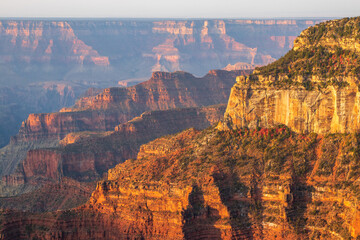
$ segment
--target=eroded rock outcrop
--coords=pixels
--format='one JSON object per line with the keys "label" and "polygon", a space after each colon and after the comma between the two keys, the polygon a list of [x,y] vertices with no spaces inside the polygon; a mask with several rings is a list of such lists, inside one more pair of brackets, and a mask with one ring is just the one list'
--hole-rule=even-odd
{"label": "eroded rock outcrop", "polygon": [[110,88],[95,96],[81,98],[72,108],[62,109],[59,113],[41,114],[31,114],[26,121],[24,121],[17,136],[13,138],[16,141],[31,141],[41,139],[63,139],[69,132],[92,131],[107,131],[112,130],[119,124],[128,121],[146,111],[155,110],[163,110],[177,108],[204,106],[223,103],[226,102],[231,88],[237,75],[248,74],[252,70],[242,71],[229,71],[215,70],[201,78],[197,78],[190,74],[182,72],[169,73],[161,72],[155,72],[150,80],[132,87],[124,88]]}
{"label": "eroded rock outcrop", "polygon": [[358,156],[359,140],[357,134],[333,135],[297,134],[282,126],[277,128],[254,130],[245,129],[222,131],[212,128],[201,132],[191,129],[176,135],[161,138],[142,146],[137,159],[127,161],[110,170],[106,179],[99,182],[89,201],[83,206],[73,210],[48,214],[2,213],[3,222],[2,233],[5,239],[16,236],[35,237],[42,239],[78,239],[95,238],[118,239],[235,239],[306,239],[310,238],[321,239],[355,238],[359,235],[358,220],[359,216],[358,203]]}
{"label": "eroded rock outcrop", "polygon": [[51,93],[42,94],[42,84],[49,85],[48,81],[56,81],[60,84],[79,87],[75,98],[89,87],[104,88],[116,85],[126,86],[147,80],[155,70],[167,71],[171,72],[180,70],[189,72],[201,77],[211,69],[221,69],[228,65],[241,61],[249,65],[254,61],[255,65],[264,65],[279,58],[289,50],[294,38],[304,29],[318,21],[301,20],[291,21],[280,20],[266,21],[207,20],[156,20],[152,21],[136,19],[124,20],[70,20],[66,21],[56,20],[11,20],[1,19],[0,24],[0,93],[0,147],[5,146],[13,135],[17,133],[20,124],[30,113],[51,112],[56,111],[62,107],[73,105],[74,101],[51,108],[56,100]]}
{"label": "eroded rock outcrop", "polygon": [[[140,149],[140,145],[162,136],[179,132],[185,129],[193,127],[200,129],[206,128],[222,119],[226,106],[223,104],[199,108],[187,108],[159,111],[147,112],[136,118],[126,123],[118,125],[114,131],[102,132],[84,132],[68,134],[60,143],[61,147],[30,150],[24,160],[13,174],[4,176],[0,186],[2,190],[0,196],[9,198],[0,200],[0,205],[14,208],[15,209],[24,209],[22,205],[26,198],[33,198],[36,193],[36,200],[46,196],[47,191],[51,193],[53,189],[49,189],[49,185],[62,186],[64,179],[71,179],[75,183],[75,190],[77,185],[97,180],[109,169],[129,158],[135,158],[137,153]],[[41,209],[48,210],[59,208],[63,206],[72,206],[70,203],[66,204],[60,201],[47,204]],[[38,204],[30,205],[30,201],[26,209],[31,210],[39,210]],[[60,188],[65,191],[61,194],[66,194],[66,189],[72,189],[73,186],[65,184],[68,188]],[[30,192],[16,197],[14,196],[26,192]],[[13,203],[9,204],[12,198]],[[41,190],[33,191],[38,188]]]}
{"label": "eroded rock outcrop", "polygon": [[[1,233],[4,238],[77,239],[101,238],[114,239],[350,239],[359,238],[359,168],[359,134],[352,129],[342,134],[333,134],[331,128],[335,125],[346,127],[354,108],[352,101],[354,87],[358,80],[356,64],[340,65],[351,72],[338,71],[336,65],[332,65],[330,71],[322,71],[320,57],[327,61],[331,58],[337,59],[339,52],[357,59],[356,54],[348,49],[338,49],[335,45],[335,50],[323,47],[321,53],[294,50],[281,61],[260,69],[248,78],[243,78],[234,86],[224,122],[218,126],[201,131],[190,129],[175,135],[162,137],[142,146],[136,159],[130,159],[110,170],[103,180],[99,182],[89,201],[84,205],[76,209],[48,214],[35,214],[11,212],[1,212],[2,224]],[[359,18],[330,22],[307,31],[316,43],[325,35],[317,34],[322,27],[345,26],[354,25],[349,31],[358,32]],[[312,124],[303,120],[301,113],[308,113],[314,102],[315,120],[323,124]],[[326,98],[331,102],[335,90],[335,97],[346,96],[329,109]],[[289,127],[277,123],[282,119],[288,119]],[[332,111],[339,115],[339,120],[333,124],[334,119]],[[129,125],[128,133],[133,129],[137,125]],[[337,113],[335,107],[344,110]],[[288,106],[294,112],[287,111]],[[338,34],[346,34],[341,30]]]}
{"label": "eroded rock outcrop", "polygon": [[59,148],[30,150],[27,154],[27,158],[21,163],[25,181],[30,182],[39,178],[51,180],[56,182],[60,180],[62,176],[67,176],[80,181],[97,179],[106,171],[117,164],[127,159],[136,157],[140,145],[162,136],[179,132],[188,128],[204,129],[221,120],[225,109],[225,104],[199,108],[188,108],[159,111],[146,112],[140,116],[126,123],[116,126],[115,131],[111,131],[102,133],[96,132],[83,132],[70,134],[59,143],[63,146]]}
{"label": "eroded rock outcrop", "polygon": [[[329,86],[321,90],[314,90],[310,91],[303,88],[299,88],[279,89],[275,87],[266,87],[259,85],[253,87],[246,83],[246,78],[238,78],[238,83],[234,85],[230,96],[225,118],[224,128],[250,127],[250,128],[275,126],[278,124],[284,124],[290,127],[297,132],[314,132],[323,134],[328,133],[337,133],[354,132],[360,129],[359,108],[359,93],[357,85],[353,84],[350,86],[340,88],[333,86]],[[344,78],[343,81],[353,81],[355,78]]]}
{"label": "eroded rock outcrop", "polygon": [[354,132],[360,129],[359,108],[359,66],[358,61],[360,57],[357,49],[359,32],[358,24],[359,18],[353,18],[326,22],[306,30],[296,39],[294,48],[286,55],[275,63],[260,68],[247,78],[241,77],[237,78],[237,82],[232,89],[225,117],[225,123],[219,128],[224,129],[242,127],[271,127],[280,124],[285,124],[297,132],[315,132],[320,134]]}

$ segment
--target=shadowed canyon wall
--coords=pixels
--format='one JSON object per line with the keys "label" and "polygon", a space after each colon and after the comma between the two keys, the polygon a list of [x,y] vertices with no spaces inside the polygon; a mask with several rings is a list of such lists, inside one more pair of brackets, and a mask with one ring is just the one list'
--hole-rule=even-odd
{"label": "shadowed canyon wall", "polygon": [[137,116],[146,111],[153,110],[164,110],[174,108],[204,106],[216,104],[225,103],[229,95],[230,89],[237,75],[242,75],[250,73],[250,70],[236,71],[212,70],[202,78],[198,78],[188,73],[182,72],[167,73],[163,72],[155,72],[150,80],[132,87],[124,88],[110,88],[106,89],[101,93],[95,96],[85,97],[78,100],[74,107],[61,109],[59,113],[34,114],[30,114],[27,120],[23,122],[18,134],[13,138],[14,142],[44,139],[61,139],[68,133],[82,131],[105,131],[112,130],[117,125],[125,122]]}
{"label": "shadowed canyon wall", "polygon": [[0,163],[3,167],[0,170],[2,175],[12,173],[16,166],[25,156],[27,150],[38,148],[42,146],[47,147],[54,145],[68,134],[72,132],[89,131],[112,131],[118,125],[126,122],[146,111],[153,110],[167,110],[165,109],[205,106],[216,104],[226,103],[231,89],[235,81],[237,75],[249,74],[251,70],[226,71],[224,70],[212,70],[202,78],[198,78],[188,73],[182,72],[169,73],[161,72],[155,72],[151,79],[135,86],[124,88],[109,88],[94,96],[86,96],[82,98],[71,108],[65,108],[56,113],[30,114],[27,120],[23,122],[18,134],[12,138],[12,143],[1,150]]}
{"label": "shadowed canyon wall", "polygon": [[357,179],[359,174],[357,153],[359,137],[355,134],[337,135],[297,134],[284,126],[276,128],[253,130],[246,129],[219,131],[213,128],[201,132],[190,129],[179,134],[158,139],[142,146],[137,158],[118,165],[109,171],[105,180],[99,182],[89,201],[83,206],[72,210],[38,214],[6,211],[1,214],[2,223],[1,232],[5,239],[17,238],[22,239],[36,237],[42,239],[87,239],[91,238],[110,239],[263,239],[355,239],[360,233],[358,225],[359,214],[358,205],[359,193]]}
{"label": "shadowed canyon wall", "polygon": [[[116,126],[115,131],[101,132],[81,132],[68,134],[60,143],[60,147],[38,149],[28,151],[26,157],[21,163],[13,174],[4,176],[0,184],[1,195],[0,206],[6,208],[35,211],[47,211],[78,206],[82,202],[86,201],[91,192],[89,186],[94,181],[100,179],[104,172],[127,159],[136,157],[141,145],[161,136],[176,133],[191,127],[203,129],[222,120],[226,105],[219,105],[197,108],[185,108],[169,110],[147,112],[126,123]],[[60,193],[55,198],[60,200],[46,202],[47,196],[56,193],[55,188]],[[75,194],[74,199],[69,199],[68,195],[73,192]]]}

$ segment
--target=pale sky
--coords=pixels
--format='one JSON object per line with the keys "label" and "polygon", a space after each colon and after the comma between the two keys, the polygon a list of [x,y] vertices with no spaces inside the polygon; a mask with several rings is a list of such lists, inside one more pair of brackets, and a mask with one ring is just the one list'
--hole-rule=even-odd
{"label": "pale sky", "polygon": [[0,0],[0,17],[37,17],[41,18],[48,17],[63,17],[67,18],[71,17],[130,18],[272,18],[301,17],[348,17],[360,15],[360,0],[256,0],[150,0],[49,0]]}

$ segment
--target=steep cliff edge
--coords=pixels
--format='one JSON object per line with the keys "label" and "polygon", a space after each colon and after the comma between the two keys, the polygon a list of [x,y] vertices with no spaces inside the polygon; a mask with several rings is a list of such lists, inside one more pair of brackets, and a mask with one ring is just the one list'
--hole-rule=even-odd
{"label": "steep cliff edge", "polygon": [[157,110],[163,110],[175,108],[205,106],[224,103],[228,100],[229,93],[237,75],[249,74],[252,70],[235,71],[212,70],[202,78],[198,78],[188,73],[182,72],[167,73],[163,72],[155,72],[150,80],[132,87],[124,88],[108,88],[96,96],[86,97],[79,100],[74,107],[63,109],[59,113],[41,114],[31,114],[26,121],[23,122],[18,134],[13,140],[16,141],[23,140],[28,141],[42,139],[62,139],[67,134],[71,132],[88,131],[106,131],[113,130],[116,125],[128,121],[146,111]]}
{"label": "steep cliff edge", "polygon": [[16,213],[3,212],[1,232],[5,239],[16,238],[65,239],[87,239],[91,238],[112,239],[253,239],[355,239],[360,233],[358,222],[360,212],[358,206],[359,192],[358,175],[359,163],[358,159],[359,143],[359,134],[328,135],[306,134],[297,134],[283,126],[270,129],[250,130],[246,128],[235,130],[222,131],[212,128],[201,132],[191,129],[176,135],[161,138],[142,146],[137,158],[118,165],[109,171],[106,179],[98,183],[97,187],[87,204],[74,210],[42,214]]}
{"label": "steep cliff edge", "polygon": [[[252,70],[235,71],[212,70],[202,78],[198,78],[188,73],[182,72],[169,73],[159,72],[155,72],[150,80],[132,87],[122,88],[110,88],[106,89],[101,93],[95,96],[82,97],[73,108],[65,108],[56,113],[36,114],[30,114],[27,120],[24,121],[17,135],[12,138],[12,144],[0,150],[0,163],[3,167],[0,168],[0,175],[9,174],[13,172],[15,167],[26,155],[26,151],[21,151],[22,149],[29,150],[35,148],[37,142],[55,142],[64,138],[68,133],[86,131],[112,131],[118,125],[126,122],[146,111],[203,106],[226,103],[231,89],[235,81],[237,75],[249,74]],[[19,146],[19,151],[11,152],[11,149],[17,149]],[[29,147],[24,148],[25,144]]]}
{"label": "steep cliff edge", "polygon": [[[356,126],[351,128],[349,121],[356,119],[357,103],[352,99],[357,96],[358,70],[357,64],[344,64],[342,53],[351,60],[357,59],[357,52],[348,48],[322,46],[296,49],[297,44],[294,49],[280,61],[260,69],[248,78],[239,78],[232,91],[224,122],[218,126],[201,131],[190,129],[175,135],[162,137],[142,146],[136,159],[130,159],[108,171],[103,181],[99,182],[89,201],[83,206],[72,210],[43,214],[3,212],[1,216],[1,233],[4,238],[77,239],[100,238],[109,239],[357,239],[360,235],[359,218],[360,185],[359,138]],[[358,32],[359,18],[336,20],[304,31],[314,37],[316,44],[324,35],[316,33],[330,31],[340,43],[340,36],[346,37],[346,28],[353,35]],[[329,71],[325,70],[325,63],[338,57],[339,64],[332,64]],[[341,100],[334,102],[330,95],[339,92],[346,96]],[[285,120],[289,126],[277,125]],[[311,118],[314,111],[316,118]]]}
{"label": "steep cliff edge", "polygon": [[360,129],[359,107],[359,87],[360,67],[359,63],[360,55],[359,49],[360,39],[359,17],[326,22],[307,29],[296,39],[292,50],[279,60],[267,66],[256,69],[253,74],[246,78],[239,77],[231,92],[224,122],[219,128],[224,129],[246,127],[254,128],[259,127],[270,127],[279,124],[285,124],[297,132],[336,133],[354,132]]}
{"label": "steep cliff edge", "polygon": [[[4,176],[0,183],[1,197],[8,197],[0,199],[0,207],[36,211],[48,211],[77,205],[88,197],[91,192],[82,190],[88,183],[100,179],[104,172],[127,159],[136,157],[141,145],[162,136],[179,132],[185,129],[193,127],[203,129],[221,120],[225,111],[226,104],[198,108],[187,108],[147,112],[126,123],[118,125],[114,131],[102,132],[81,132],[68,134],[60,143],[61,147],[37,149],[28,151],[27,156],[13,174]],[[64,199],[63,201],[47,202],[41,205],[37,202],[43,202],[46,196],[54,193],[53,187],[59,190],[59,199]],[[67,199],[67,191],[77,193],[78,200]],[[29,193],[19,195],[25,192]]]}
{"label": "steep cliff edge", "polygon": [[42,85],[48,85],[55,81],[59,84],[71,86],[78,85],[80,89],[75,95],[77,96],[90,87],[105,88],[119,84],[123,86],[129,83],[140,82],[148,79],[153,71],[158,70],[171,72],[180,70],[189,72],[201,77],[211,69],[223,69],[226,65],[238,62],[250,65],[253,61],[257,64],[264,65],[284,55],[291,47],[294,38],[304,29],[321,20],[270,20],[264,21],[248,20],[146,20],[136,19],[108,20],[70,19],[66,20],[0,19],[0,147],[6,145],[12,136],[16,134],[21,123],[30,113],[40,113],[57,111],[61,108],[73,105],[75,98],[67,104],[54,105],[56,100],[50,91],[44,91]]}

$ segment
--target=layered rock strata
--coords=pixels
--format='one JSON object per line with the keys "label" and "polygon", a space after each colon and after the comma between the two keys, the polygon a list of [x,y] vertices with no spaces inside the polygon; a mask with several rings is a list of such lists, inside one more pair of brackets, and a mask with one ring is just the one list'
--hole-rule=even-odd
{"label": "layered rock strata", "polygon": [[[310,91],[303,88],[294,87],[287,89],[279,89],[275,87],[266,87],[259,85],[246,84],[246,79],[240,77],[232,89],[230,96],[228,105],[225,116],[225,123],[219,128],[235,128],[248,127],[252,128],[263,127],[271,127],[280,124],[284,124],[290,127],[295,131],[299,133],[306,132],[314,132],[322,134],[329,133],[337,133],[354,132],[360,129],[359,98],[359,93],[357,85],[353,84],[350,86],[340,88],[333,86],[329,86],[323,89]],[[344,81],[353,81],[354,78],[345,78]]]}
{"label": "layered rock strata", "polygon": [[[27,120],[23,122],[17,135],[12,138],[12,142],[7,147],[0,150],[0,163],[3,167],[0,170],[0,175],[4,175],[12,173],[17,165],[25,156],[27,150],[44,147],[48,147],[50,142],[55,142],[64,138],[67,134],[72,132],[93,131],[112,131],[118,125],[126,122],[146,111],[203,106],[226,103],[231,87],[235,81],[236,75],[250,74],[251,70],[237,71],[212,70],[206,76],[199,78],[187,73],[181,72],[170,73],[156,72],[150,80],[132,87],[124,88],[109,88],[94,96],[86,96],[80,99],[74,107],[70,108],[65,108],[56,113],[36,114],[30,114]],[[36,143],[46,143],[39,145]]]}
{"label": "layered rock strata", "polygon": [[[251,67],[252,62],[256,65],[264,65],[284,55],[292,46],[293,39],[304,29],[321,20],[273,20],[269,21],[207,20],[142,20],[138,19],[124,20],[49,20],[1,19],[0,24],[0,100],[0,147],[5,146],[13,135],[17,133],[20,123],[31,113],[50,112],[57,111],[62,107],[73,105],[75,97],[68,104],[53,105],[57,100],[50,91],[44,91],[42,85],[51,85],[55,81],[60,85],[71,86],[78,85],[75,98],[90,87],[105,88],[116,85],[127,86],[144,81],[150,77],[153,71],[166,71],[171,72],[181,70],[193,73],[198,76],[204,75],[211,69],[221,69],[230,64],[241,63]],[[249,69],[244,67],[235,69]]]}
{"label": "layered rock strata", "polygon": [[238,77],[237,82],[232,89],[229,100],[224,122],[219,129],[234,129],[244,127],[254,128],[259,127],[271,127],[280,124],[285,124],[298,133],[307,132],[313,132],[322,134],[329,133],[345,133],[354,132],[360,130],[359,105],[359,89],[360,69],[358,61],[360,57],[358,47],[359,43],[360,30],[358,26],[359,18],[352,18],[326,22],[305,30],[295,41],[294,48],[282,58],[267,66],[259,68],[249,77]]}
{"label": "layered rock strata", "polygon": [[116,125],[128,121],[146,111],[155,110],[164,110],[173,108],[205,106],[223,103],[227,101],[231,87],[234,83],[236,75],[248,74],[252,70],[242,71],[229,71],[215,70],[209,72],[206,76],[199,78],[187,73],[181,72],[170,73],[160,72],[155,72],[150,80],[132,87],[124,88],[110,88],[95,96],[81,98],[72,108],[62,109],[59,113],[41,114],[32,114],[23,122],[18,134],[12,141],[31,141],[41,139],[63,139],[69,132],[90,131],[106,131],[113,130]]}
{"label": "layered rock strata", "polygon": [[[280,61],[259,69],[248,78],[239,78],[233,89],[225,116],[225,121],[218,126],[201,131],[190,129],[175,135],[162,137],[142,146],[136,159],[130,159],[110,170],[103,180],[99,182],[89,201],[84,205],[76,209],[48,214],[34,214],[3,211],[1,233],[4,238],[74,239],[102,238],[111,239],[355,239],[360,236],[359,219],[360,184],[359,139],[356,126],[352,129],[350,123],[357,117],[356,88],[358,81],[357,50],[346,44],[356,42],[360,35],[359,17],[329,22],[307,30],[299,39],[294,49]],[[326,72],[323,63],[331,59],[340,64],[330,66]],[[338,41],[330,46],[321,44],[330,37]],[[343,134],[333,133],[345,129]],[[290,126],[277,125],[284,122]],[[304,119],[303,113],[309,114]]]}
{"label": "layered rock strata", "polygon": [[[38,204],[34,203],[31,199],[40,199],[46,196],[47,192],[52,193],[51,185],[59,186],[66,186],[59,189],[65,190],[62,194],[66,194],[66,189],[78,189],[77,186],[90,181],[98,180],[107,170],[129,158],[135,158],[141,144],[148,142],[158,137],[178,132],[191,127],[202,129],[206,128],[222,119],[226,107],[224,104],[199,108],[189,108],[160,111],[147,112],[136,118],[126,123],[117,126],[114,131],[105,132],[101,133],[97,132],[84,132],[68,134],[60,143],[61,147],[30,150],[24,160],[13,174],[4,176],[0,186],[2,190],[0,196],[9,198],[4,199],[0,199],[0,206],[16,209],[24,209],[22,205],[27,198],[29,198],[29,203],[25,209],[31,210],[50,210],[58,208],[60,209],[64,206],[77,206],[78,201],[68,203],[59,201],[46,204],[43,208],[39,208]],[[75,186],[63,183],[65,179],[69,179],[76,183]],[[24,192],[30,192],[16,197],[14,196]],[[41,190],[33,191],[38,188]],[[8,203],[13,200],[12,204]]]}
{"label": "layered rock strata", "polygon": [[5,211],[2,216],[2,233],[5,239],[11,238],[72,239],[104,238],[109,239],[244,239],[352,239],[359,235],[358,221],[359,215],[358,205],[359,191],[357,166],[358,136],[354,134],[337,135],[297,134],[283,126],[277,128],[254,130],[244,129],[224,131],[219,131],[213,128],[201,132],[191,129],[174,136],[164,137],[142,146],[137,159],[127,161],[110,170],[106,179],[99,182],[88,203],[77,209],[49,214],[10,213]]}

